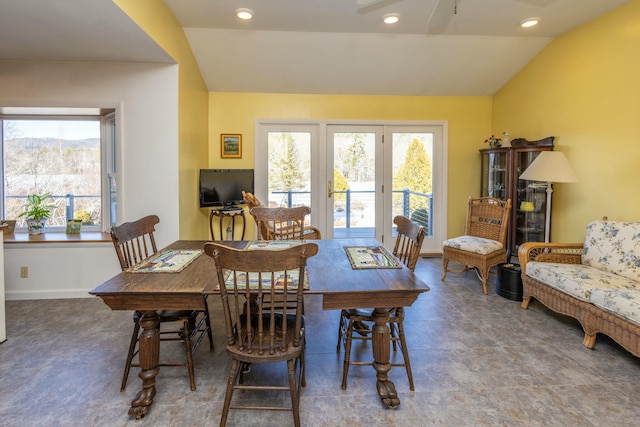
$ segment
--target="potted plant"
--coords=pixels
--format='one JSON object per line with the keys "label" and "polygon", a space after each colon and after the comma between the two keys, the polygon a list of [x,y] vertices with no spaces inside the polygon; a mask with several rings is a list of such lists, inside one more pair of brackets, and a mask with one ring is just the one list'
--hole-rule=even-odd
{"label": "potted plant", "polygon": [[27,202],[24,206],[24,211],[18,217],[26,217],[26,221],[29,234],[40,234],[44,233],[46,220],[50,217],[51,211],[56,206],[52,205],[48,205],[44,204],[46,199],[50,197],[49,192],[42,195],[32,194],[27,196]]}

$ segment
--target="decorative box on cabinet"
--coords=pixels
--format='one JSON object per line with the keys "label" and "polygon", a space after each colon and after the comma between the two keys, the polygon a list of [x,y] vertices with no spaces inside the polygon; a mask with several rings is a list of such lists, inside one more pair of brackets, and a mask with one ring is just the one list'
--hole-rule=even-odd
{"label": "decorative box on cabinet", "polygon": [[507,242],[507,256],[515,255],[520,244],[529,241],[544,241],[546,218],[546,193],[544,188],[537,188],[529,185],[532,181],[517,179],[541,152],[553,150],[553,144],[554,136],[535,141],[530,141],[520,138],[512,140],[511,147],[498,147],[479,150],[482,158],[481,196],[497,198],[503,200],[511,199],[513,207],[509,221],[509,228]]}

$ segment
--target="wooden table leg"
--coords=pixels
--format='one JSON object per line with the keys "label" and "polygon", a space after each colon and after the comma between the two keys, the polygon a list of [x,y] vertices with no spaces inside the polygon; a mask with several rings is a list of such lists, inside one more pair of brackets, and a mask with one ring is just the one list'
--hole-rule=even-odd
{"label": "wooden table leg", "polygon": [[138,375],[142,382],[142,389],[131,403],[131,407],[128,412],[130,416],[135,415],[136,419],[140,419],[147,414],[156,394],[155,379],[159,371],[158,365],[159,361],[160,335],[159,337],[159,318],[156,311],[143,311],[139,321],[142,331],[143,331],[139,339],[139,360],[141,369]]}
{"label": "wooden table leg", "polygon": [[387,309],[383,308],[375,308],[372,315],[375,324],[372,329],[372,345],[374,362],[373,365],[376,371],[378,392],[383,404],[387,407],[393,409],[399,406],[400,402],[394,384],[388,378],[388,373],[391,369],[390,358],[390,331],[388,326],[389,316]]}

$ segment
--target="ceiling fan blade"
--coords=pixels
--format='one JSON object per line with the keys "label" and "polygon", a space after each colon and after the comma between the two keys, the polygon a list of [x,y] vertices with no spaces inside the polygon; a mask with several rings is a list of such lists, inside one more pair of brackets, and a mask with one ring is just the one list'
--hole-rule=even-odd
{"label": "ceiling fan blade", "polygon": [[357,11],[358,14],[365,14],[387,6],[388,6],[399,2],[403,0],[385,0],[371,1],[367,2],[365,1],[359,0],[357,4],[366,4],[366,6],[360,7]]}
{"label": "ceiling fan blade", "polygon": [[456,11],[456,0],[438,0],[438,1],[427,23],[427,34],[438,34],[442,32]]}

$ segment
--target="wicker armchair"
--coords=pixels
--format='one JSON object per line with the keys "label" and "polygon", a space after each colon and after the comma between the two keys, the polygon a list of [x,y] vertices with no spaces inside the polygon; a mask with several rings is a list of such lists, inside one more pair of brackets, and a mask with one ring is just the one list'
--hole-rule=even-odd
{"label": "wicker armchair", "polygon": [[[506,201],[488,197],[474,199],[470,197],[468,201],[468,207],[465,231],[465,235],[443,241],[443,271],[442,280],[444,281],[448,272],[463,272],[473,267],[482,282],[484,294],[488,294],[487,281],[489,269],[493,266],[506,261],[506,246],[508,219],[511,209],[511,198]],[[448,269],[449,261],[454,261],[462,265],[464,269],[452,270]]]}

